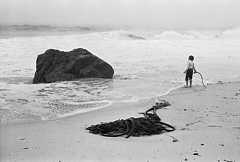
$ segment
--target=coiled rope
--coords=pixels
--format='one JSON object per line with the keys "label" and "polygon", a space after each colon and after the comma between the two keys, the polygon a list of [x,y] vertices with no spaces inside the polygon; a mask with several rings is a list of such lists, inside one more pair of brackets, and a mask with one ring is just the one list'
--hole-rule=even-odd
{"label": "coiled rope", "polygon": [[204,83],[203,77],[201,73],[200,72],[196,72],[195,74],[199,74],[201,78],[202,84],[206,89],[206,85]]}
{"label": "coiled rope", "polygon": [[163,102],[157,103],[149,109],[142,113],[144,117],[139,117],[137,118],[131,117],[127,119],[122,119],[111,122],[106,123],[102,123],[95,125],[91,125],[90,127],[86,128],[90,133],[97,134],[108,137],[113,137],[126,136],[124,137],[128,138],[131,136],[142,136],[158,134],[174,131],[175,129],[174,127],[169,124],[162,122],[160,118],[156,113],[157,109],[160,109],[166,107],[170,105],[170,103],[164,100],[161,101]]}

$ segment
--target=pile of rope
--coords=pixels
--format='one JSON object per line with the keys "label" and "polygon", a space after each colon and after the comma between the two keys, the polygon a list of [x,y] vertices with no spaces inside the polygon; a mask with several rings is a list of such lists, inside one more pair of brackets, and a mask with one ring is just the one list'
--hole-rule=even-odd
{"label": "pile of rope", "polygon": [[136,137],[140,136],[153,135],[159,134],[167,132],[174,131],[175,129],[174,127],[166,123],[162,122],[161,121],[160,117],[157,115],[156,110],[159,109],[166,107],[170,105],[168,101],[162,100],[162,102],[158,103],[157,103],[149,109],[143,113],[139,113],[144,115],[143,116],[143,117],[134,118],[134,117],[129,118],[124,120],[125,119],[117,120],[112,122],[99,124],[90,126],[91,127],[85,128],[91,133],[95,134],[99,134],[103,136],[111,137],[115,137],[124,136],[128,139],[131,135]]}

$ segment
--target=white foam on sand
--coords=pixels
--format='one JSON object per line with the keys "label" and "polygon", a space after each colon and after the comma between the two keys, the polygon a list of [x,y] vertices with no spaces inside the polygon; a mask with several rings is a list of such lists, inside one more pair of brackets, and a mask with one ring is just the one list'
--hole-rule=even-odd
{"label": "white foam on sand", "polygon": [[[90,104],[95,103],[93,104],[99,103],[97,104],[102,103],[107,103],[101,106],[91,107],[93,108],[78,109],[74,111],[67,113],[61,114],[57,114],[57,118],[63,118],[73,116],[79,114],[93,111],[101,109],[108,107],[112,105],[112,103],[113,102],[104,100],[100,102],[87,102],[81,103],[81,105],[84,104]],[[44,120],[49,120],[49,118],[42,117],[41,119]]]}

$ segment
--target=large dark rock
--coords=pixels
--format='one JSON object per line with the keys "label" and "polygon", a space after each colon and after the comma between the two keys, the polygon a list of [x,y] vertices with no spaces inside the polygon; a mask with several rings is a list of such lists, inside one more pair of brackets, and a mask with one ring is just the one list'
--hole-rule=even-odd
{"label": "large dark rock", "polygon": [[79,48],[80,49],[75,49],[71,51],[67,52],[51,49],[48,50],[44,53],[39,55],[36,62],[36,71],[34,76],[33,83],[49,83],[59,81],[67,81],[74,80],[80,78],[112,78],[114,73],[113,68],[107,63],[101,59],[91,53],[85,49]]}

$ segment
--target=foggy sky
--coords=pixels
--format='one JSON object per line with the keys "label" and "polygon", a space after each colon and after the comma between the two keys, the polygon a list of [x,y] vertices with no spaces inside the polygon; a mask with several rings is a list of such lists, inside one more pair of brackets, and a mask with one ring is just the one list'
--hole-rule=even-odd
{"label": "foggy sky", "polygon": [[122,26],[147,27],[178,28],[219,28],[240,26],[240,0],[0,0],[0,24],[30,24],[53,25],[89,25]]}

